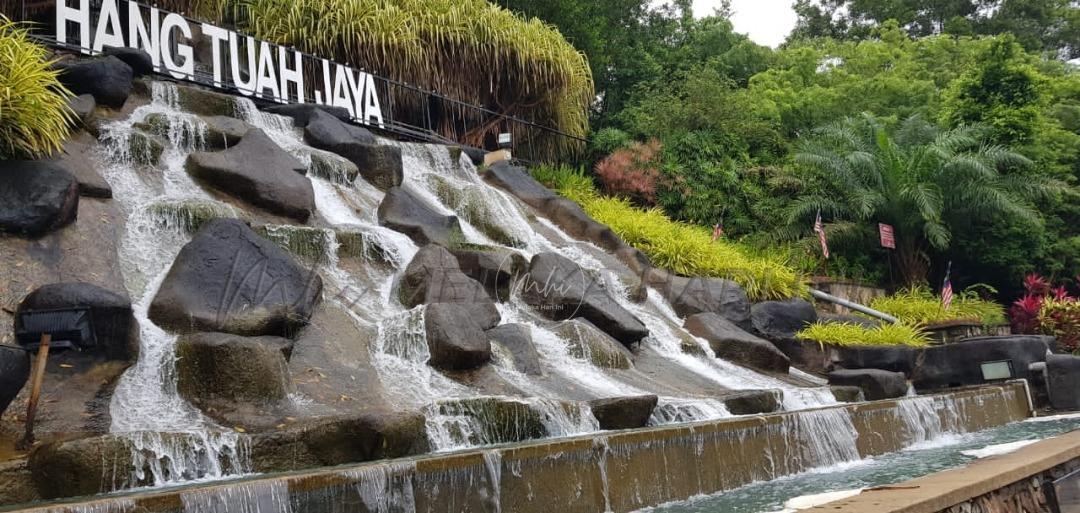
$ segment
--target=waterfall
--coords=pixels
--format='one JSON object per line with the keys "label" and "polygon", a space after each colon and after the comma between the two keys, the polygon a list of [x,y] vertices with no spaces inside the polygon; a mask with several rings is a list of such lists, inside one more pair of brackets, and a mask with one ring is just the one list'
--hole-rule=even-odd
{"label": "waterfall", "polygon": [[273,480],[257,482],[232,484],[181,493],[181,501],[183,505],[183,513],[293,513],[287,485],[284,481]]}
{"label": "waterfall", "polygon": [[415,513],[416,509],[413,482],[417,467],[413,461],[404,463],[391,463],[368,467],[355,471],[346,472],[344,476],[347,480],[353,481],[362,501],[368,512],[373,513]]}

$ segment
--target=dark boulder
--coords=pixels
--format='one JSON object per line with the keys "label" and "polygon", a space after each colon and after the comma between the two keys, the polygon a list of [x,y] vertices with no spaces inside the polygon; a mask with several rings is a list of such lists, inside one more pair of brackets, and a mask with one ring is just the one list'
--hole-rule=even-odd
{"label": "dark boulder", "polygon": [[425,327],[430,355],[429,365],[444,370],[470,370],[486,364],[491,359],[491,344],[483,327],[471,316],[469,306],[449,303],[435,303],[427,306],[425,312]]}
{"label": "dark boulder", "polygon": [[66,141],[61,152],[53,156],[53,160],[63,169],[72,174],[78,183],[81,196],[105,199],[112,198],[113,193],[110,185],[99,172],[95,165],[92,146],[95,142],[92,136],[84,132],[73,136]]}
{"label": "dark boulder", "polygon": [[541,211],[548,201],[558,198],[556,194],[538,182],[530,176],[527,170],[521,167],[512,166],[503,160],[487,168],[483,177],[489,182],[505,190],[532,207]]}
{"label": "dark boulder", "polygon": [[658,397],[654,395],[637,396],[600,399],[590,401],[589,405],[594,416],[598,420],[600,428],[604,430],[637,429],[646,426],[652,414],[658,403]]}
{"label": "dark boulder", "polygon": [[134,73],[131,66],[115,56],[107,56],[93,59],[75,59],[58,62],[54,67],[59,71],[58,80],[75,95],[89,94],[93,96],[98,104],[118,109],[122,107],[133,90]]}
{"label": "dark boulder", "polygon": [[303,175],[306,171],[306,166],[278,146],[261,130],[253,129],[236,145],[224,151],[211,153],[202,152],[190,154],[186,167],[191,175],[214,188],[273,213],[306,222],[315,209],[314,191],[311,182]]}
{"label": "dark boulder", "polygon": [[108,56],[113,56],[122,61],[130,67],[135,77],[140,77],[152,74],[155,72],[153,61],[151,57],[146,51],[128,47],[107,47],[103,49],[103,55]]}
{"label": "dark boulder", "polygon": [[498,324],[500,317],[497,308],[480,283],[467,276],[459,270],[457,260],[443,247],[432,244],[421,249],[406,268],[399,286],[399,298],[404,305],[411,308],[421,304],[452,303],[468,307],[471,317],[485,330]]}
{"label": "dark boulder", "polygon": [[264,112],[292,118],[295,126],[299,128],[307,127],[316,114],[323,113],[328,114],[344,122],[348,122],[350,118],[350,114],[348,110],[344,108],[312,104],[304,103],[306,104],[292,104],[271,106],[264,109]]}
{"label": "dark boulder", "polygon": [[466,146],[461,146],[457,148],[470,159],[473,165],[478,166],[483,165],[487,152],[483,149]]}
{"label": "dark boulder", "polygon": [[985,384],[981,363],[1011,360],[1015,379],[1030,379],[1029,367],[1032,363],[1046,361],[1046,355],[1057,347],[1053,337],[1041,336],[1014,335],[1010,336],[970,338],[946,345],[930,347],[922,350],[916,361],[916,365],[911,377],[914,386],[920,391],[937,390],[951,387],[977,385]]}
{"label": "dark boulder", "polygon": [[464,239],[458,218],[454,216],[443,216],[430,208],[403,188],[395,187],[387,191],[377,213],[379,224],[408,235],[419,245],[436,244],[446,247],[453,247]]}
{"label": "dark boulder", "polygon": [[507,250],[495,250],[456,249],[451,251],[456,258],[461,271],[481,284],[491,298],[500,302],[509,300],[511,289],[515,281],[524,275],[528,271],[529,262],[519,252]]}
{"label": "dark boulder", "polygon": [[79,201],[79,184],[72,174],[65,170],[57,162],[43,161],[0,161],[0,232],[32,237],[39,236],[74,222],[77,216]]}
{"label": "dark boulder", "polygon": [[1080,357],[1069,355],[1049,355],[1046,360],[1046,382],[1048,390],[1050,403],[1052,408],[1059,411],[1073,411],[1080,410]]}
{"label": "dark boulder", "polygon": [[430,452],[430,446],[426,434],[424,417],[418,414],[398,413],[372,413],[352,416],[324,418],[293,423],[274,431],[252,435],[250,443],[251,471],[262,473],[281,472],[403,457]]}
{"label": "dark boulder", "polygon": [[369,130],[349,123],[322,109],[317,108],[308,110],[297,110],[294,121],[305,127],[305,140],[313,147],[337,153],[336,150],[352,144],[376,144],[376,139]]}
{"label": "dark boulder", "polygon": [[195,114],[207,116],[234,116],[238,115],[237,102],[237,97],[193,86],[176,84],[179,104],[182,110]]}
{"label": "dark boulder", "polygon": [[728,361],[762,370],[785,373],[789,370],[790,360],[770,342],[743,331],[730,321],[716,313],[703,313],[689,317],[685,322],[685,328],[692,334],[708,341],[717,357]]}
{"label": "dark boulder", "polygon": [[750,303],[744,290],[736,283],[728,280],[716,278],[685,278],[653,268],[646,275],[646,281],[666,298],[680,317],[687,317],[702,313],[714,313],[720,315],[744,329],[750,327]]}
{"label": "dark boulder", "polygon": [[321,299],[322,281],[318,274],[298,265],[292,256],[275,244],[259,236],[240,220],[215,219],[206,223],[178,255],[150,307],[149,314],[153,321],[164,328],[183,333],[202,331],[222,332],[248,336],[270,335],[289,336],[308,323],[315,306]]}
{"label": "dark boulder", "polygon": [[749,415],[773,413],[779,411],[782,407],[783,392],[779,390],[752,390],[748,391],[740,391],[721,398],[729,412],[735,415]]}
{"label": "dark boulder", "polygon": [[380,189],[385,190],[401,185],[404,177],[401,149],[399,147],[377,144],[377,140],[368,130],[343,121],[326,112],[315,111],[310,114],[305,130],[305,140],[313,147],[334,153],[348,160],[357,166],[360,174],[365,180]]}
{"label": "dark boulder", "polygon": [[221,333],[196,333],[181,337],[176,344],[177,389],[183,398],[204,409],[221,401],[235,403],[268,404],[285,398],[289,390],[289,374],[287,368],[286,355],[291,352],[292,340],[278,337],[245,337]]}
{"label": "dark boulder", "polygon": [[649,335],[649,331],[641,321],[620,305],[600,286],[599,282],[572,261],[555,253],[539,253],[533,257],[523,290],[523,296],[526,303],[533,307],[542,315],[553,320],[564,320],[578,318],[585,319],[623,344],[628,346]]}
{"label": "dark boulder", "polygon": [[17,347],[0,345],[0,414],[1,416],[21,390],[29,378],[31,365],[29,353],[21,348]]}
{"label": "dark boulder", "polygon": [[835,347],[830,345],[824,345],[814,341],[794,339],[783,339],[781,340],[771,341],[773,345],[789,358],[792,366],[807,372],[823,374],[832,370]]}
{"label": "dark boulder", "polygon": [[[428,407],[428,414],[471,419],[470,425],[477,427],[474,431],[460,434],[464,441],[476,445],[499,443],[510,443],[542,438],[551,434],[545,426],[543,414],[527,402],[510,398],[492,397],[478,397],[472,398],[441,400]],[[562,403],[557,405],[569,414],[577,406],[570,403]]]}
{"label": "dark boulder", "polygon": [[857,370],[838,370],[828,374],[829,384],[835,386],[855,386],[861,389],[866,399],[871,401],[903,397],[907,394],[908,388],[906,377],[903,373],[893,372],[877,369],[861,369]]}
{"label": "dark boulder", "polygon": [[88,309],[97,345],[87,351],[113,360],[134,361],[138,356],[138,342],[137,325],[134,318],[131,303],[125,294],[117,293],[89,283],[69,282],[44,285],[32,292],[23,299],[18,308],[18,313],[33,310]]}
{"label": "dark boulder", "polygon": [[812,304],[802,299],[791,299],[784,301],[770,301],[754,304],[751,309],[751,319],[754,330],[762,337],[771,340],[795,339],[795,334],[817,321],[817,314]]}
{"label": "dark boulder", "polygon": [[524,374],[537,376],[542,374],[542,367],[541,360],[533,341],[531,327],[524,324],[506,324],[490,329],[486,332],[491,342],[502,347],[510,354],[515,369]]}

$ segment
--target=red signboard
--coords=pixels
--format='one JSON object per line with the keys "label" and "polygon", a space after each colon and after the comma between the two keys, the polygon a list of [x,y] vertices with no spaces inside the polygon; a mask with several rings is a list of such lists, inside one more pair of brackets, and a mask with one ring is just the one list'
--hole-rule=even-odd
{"label": "red signboard", "polygon": [[891,249],[895,249],[895,235],[893,226],[887,224],[879,223],[880,242],[882,247]]}

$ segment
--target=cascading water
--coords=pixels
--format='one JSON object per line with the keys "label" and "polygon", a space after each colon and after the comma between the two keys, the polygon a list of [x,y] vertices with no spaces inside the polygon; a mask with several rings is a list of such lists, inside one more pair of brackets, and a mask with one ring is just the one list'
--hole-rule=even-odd
{"label": "cascading water", "polygon": [[[186,229],[195,221],[162,207],[188,201],[197,202],[220,213],[232,211],[231,207],[216,204],[183,170],[187,153],[200,149],[205,142],[206,127],[197,117],[178,111],[176,87],[165,83],[154,83],[152,103],[138,109],[126,120],[104,126],[105,153],[101,167],[127,217],[120,253],[121,264],[140,332],[140,352],[138,362],[124,374],[117,387],[111,403],[111,431],[128,439],[133,446],[135,476],[116,476],[117,483],[158,485],[195,479],[209,479],[247,472],[244,447],[236,433],[218,428],[179,396],[176,389],[174,351],[176,337],[155,325],[148,317],[149,306],[173,260],[187,239]],[[146,151],[146,144],[133,143],[144,136],[134,126],[153,115],[165,123],[169,145],[162,152],[159,165],[137,152]]]}

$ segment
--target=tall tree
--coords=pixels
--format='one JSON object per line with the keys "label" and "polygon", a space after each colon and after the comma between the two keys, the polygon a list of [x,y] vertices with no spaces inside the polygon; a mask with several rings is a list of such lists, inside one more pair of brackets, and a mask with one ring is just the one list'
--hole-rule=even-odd
{"label": "tall tree", "polygon": [[917,116],[908,118],[893,131],[869,115],[848,119],[822,128],[800,143],[795,159],[806,179],[819,183],[821,193],[807,195],[794,201],[789,208],[788,221],[792,227],[808,226],[818,211],[827,219],[866,223],[880,222],[893,225],[896,231],[895,261],[905,285],[924,284],[927,280],[932,252],[948,250],[953,240],[955,219],[988,218],[1003,214],[1037,223],[1041,222],[1041,216],[1030,206],[1032,200],[1052,194],[1058,187],[1052,182],[1002,174],[1005,167],[1023,167],[1032,164],[1028,159],[1001,146],[986,144],[979,128],[969,127],[941,130]]}

